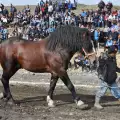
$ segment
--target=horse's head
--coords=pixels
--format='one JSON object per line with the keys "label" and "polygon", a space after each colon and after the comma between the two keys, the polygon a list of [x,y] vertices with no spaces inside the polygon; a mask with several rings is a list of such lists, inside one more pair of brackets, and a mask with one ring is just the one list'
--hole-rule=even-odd
{"label": "horse's head", "polygon": [[91,64],[91,68],[94,68],[92,67],[96,68],[97,64],[97,54],[94,50],[93,52],[93,44],[91,40],[91,34],[88,30],[88,32],[85,32],[83,35],[82,45],[82,49],[86,57],[87,56],[89,59]]}
{"label": "horse's head", "polygon": [[85,31],[82,35],[82,39],[83,37],[82,42],[82,50],[83,50],[85,54],[89,54],[93,52],[93,46],[91,40],[91,34],[88,30],[86,33]]}

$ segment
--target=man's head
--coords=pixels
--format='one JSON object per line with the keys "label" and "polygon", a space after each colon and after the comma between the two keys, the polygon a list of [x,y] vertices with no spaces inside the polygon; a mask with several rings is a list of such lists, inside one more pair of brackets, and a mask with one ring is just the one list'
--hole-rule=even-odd
{"label": "man's head", "polygon": [[115,57],[118,50],[119,49],[114,46],[110,46],[108,49],[108,52],[109,56],[114,57]]}

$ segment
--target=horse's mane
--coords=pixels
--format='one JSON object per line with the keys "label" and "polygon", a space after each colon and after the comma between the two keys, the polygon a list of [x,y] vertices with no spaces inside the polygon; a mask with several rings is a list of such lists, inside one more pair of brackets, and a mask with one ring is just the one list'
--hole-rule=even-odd
{"label": "horse's mane", "polygon": [[[69,50],[76,51],[81,51],[82,47],[83,39],[85,43],[86,40],[86,45],[88,45],[90,41],[88,37],[89,37],[89,33],[90,33],[88,29],[84,28],[81,28],[70,25],[66,25],[64,26],[60,26],[60,27],[56,29],[56,31],[50,34],[46,39],[48,40],[47,43],[47,48],[52,51],[53,51],[60,47],[63,48],[65,48]],[[85,36],[82,35],[85,33]]]}

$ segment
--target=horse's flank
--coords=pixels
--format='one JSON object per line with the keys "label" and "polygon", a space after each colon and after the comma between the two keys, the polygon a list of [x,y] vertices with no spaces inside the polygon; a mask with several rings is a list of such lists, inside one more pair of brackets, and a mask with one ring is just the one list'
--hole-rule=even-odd
{"label": "horse's flank", "polygon": [[[15,41],[10,43],[10,42],[1,44],[0,48],[1,50],[0,49],[1,55],[2,57],[0,58],[1,60],[5,59],[7,60],[12,58],[13,59],[14,58],[15,65],[17,61],[17,65],[19,68],[23,68],[29,71],[34,72],[53,72],[51,68],[53,68],[55,63],[55,62],[59,61],[60,64],[60,61],[62,65],[62,60],[60,54],[59,54],[56,52],[51,52],[46,49],[46,45],[47,41],[46,40],[42,40],[37,42],[33,42],[19,41],[21,42]],[[7,51],[5,52],[1,53],[3,52],[1,51]],[[14,60],[10,60],[12,61]],[[4,68],[4,65],[3,66]]]}

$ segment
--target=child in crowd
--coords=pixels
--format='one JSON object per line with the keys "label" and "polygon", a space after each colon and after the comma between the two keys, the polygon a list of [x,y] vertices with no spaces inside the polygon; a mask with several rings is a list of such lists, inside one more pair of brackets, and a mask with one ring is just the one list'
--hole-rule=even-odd
{"label": "child in crowd", "polygon": [[105,47],[106,45],[106,49],[107,48],[113,45],[112,37],[110,36],[107,40]]}
{"label": "child in crowd", "polygon": [[74,63],[75,69],[79,68],[77,66],[77,65],[82,66],[84,58],[84,55],[81,53],[80,52],[76,58],[75,56]]}

